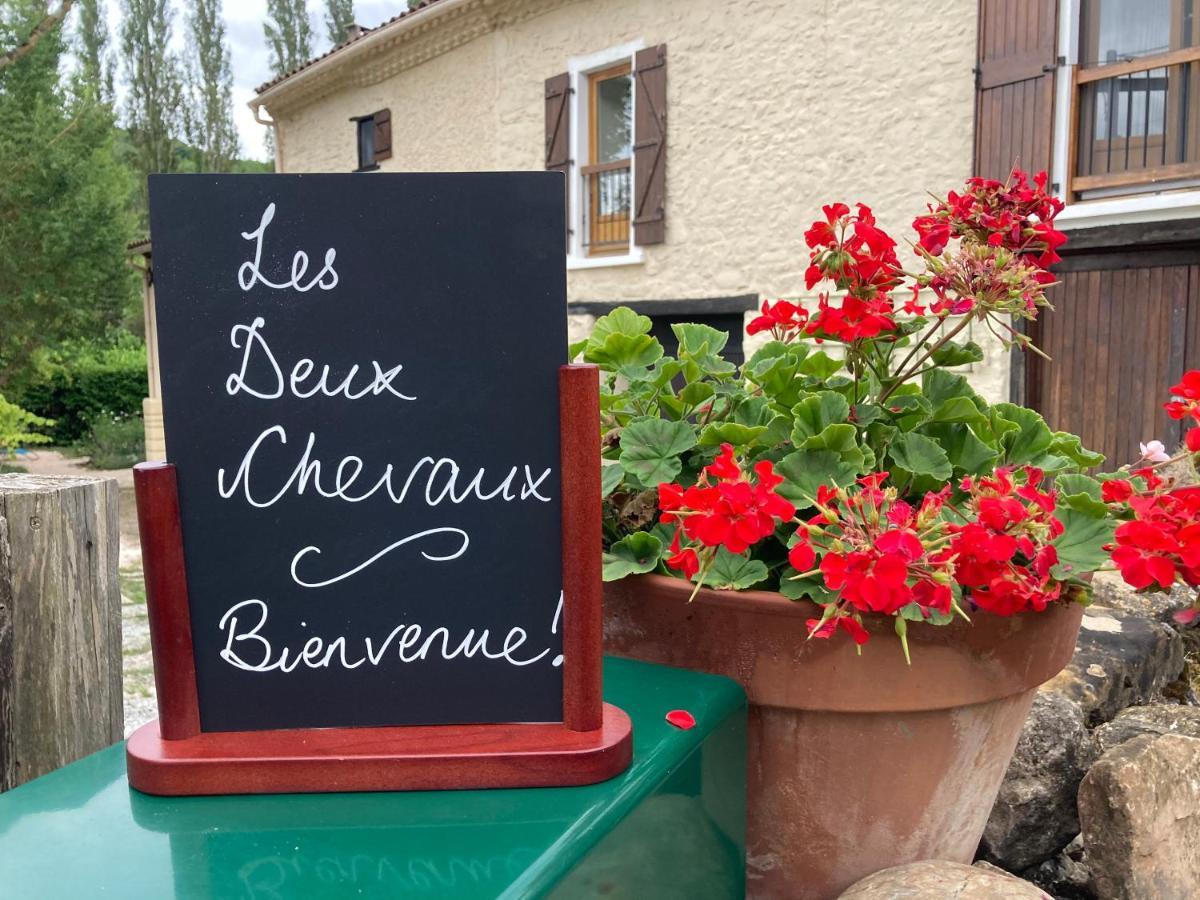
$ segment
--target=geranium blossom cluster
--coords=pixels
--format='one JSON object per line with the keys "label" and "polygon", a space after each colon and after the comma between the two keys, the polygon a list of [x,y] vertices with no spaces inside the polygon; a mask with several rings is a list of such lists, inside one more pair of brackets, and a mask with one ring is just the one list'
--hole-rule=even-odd
{"label": "geranium blossom cluster", "polygon": [[774,532],[777,522],[791,520],[795,514],[795,507],[775,490],[784,479],[775,472],[772,463],[766,460],[757,462],[750,473],[744,470],[731,445],[722,444],[716,459],[703,469],[698,484],[686,487],[670,482],[659,485],[658,495],[662,523],[678,524],[667,565],[692,579],[711,560],[717,548],[723,547],[731,553],[741,553]]}
{"label": "geranium blossom cluster", "polygon": [[919,246],[931,256],[940,256],[952,238],[958,238],[967,242],[1005,248],[1017,256],[1019,260],[1040,269],[1042,284],[1048,284],[1056,279],[1046,270],[1060,259],[1056,251],[1066,240],[1066,235],[1054,228],[1054,220],[1064,206],[1062,201],[1046,192],[1047,175],[1043,171],[1034,176],[1031,184],[1028,175],[1020,170],[1014,170],[1007,183],[981,178],[968,179],[964,193],[950,192],[945,200],[929,209],[929,213],[915,218],[913,225],[919,236]]}
{"label": "geranium blossom cluster", "polygon": [[[1168,590],[1178,582],[1200,588],[1200,485],[1177,485],[1159,474],[1160,467],[1179,461],[1191,453],[1200,452],[1200,427],[1192,426],[1186,434],[1187,452],[1176,458],[1169,457],[1158,440],[1142,445],[1143,462],[1155,463],[1133,469],[1129,477],[1107,479],[1102,486],[1102,497],[1124,520],[1115,529],[1113,543],[1106,547],[1123,579],[1135,589]],[[1200,420],[1200,371],[1192,370],[1185,373],[1179,383],[1170,388],[1172,399],[1163,406],[1171,418]],[[1199,598],[1193,608],[1175,617],[1182,622],[1189,622],[1200,615]]]}
{"label": "geranium blossom cluster", "polygon": [[824,618],[809,622],[811,636],[828,637],[838,628],[846,629],[859,644],[867,639],[858,617],[863,613],[897,614],[909,606],[927,619],[931,613],[949,614],[955,605],[956,584],[976,606],[1006,617],[1029,609],[1042,610],[1061,590],[1050,569],[1059,561],[1051,541],[1063,531],[1055,512],[1055,492],[1042,489],[1043,472],[1028,466],[1017,473],[1003,468],[990,477],[963,480],[959,488],[968,495],[961,508],[950,503],[950,487],[926,494],[917,508],[898,498],[895,489],[883,487],[888,473],[875,473],[859,479],[854,490],[822,488],[816,501],[817,514],[801,527],[788,556],[800,579],[819,575],[826,589],[838,597],[826,607]]}
{"label": "geranium blossom cluster", "polygon": [[873,612],[892,615],[910,604],[948,614],[953,604],[951,559],[946,547],[948,542],[940,515],[946,492],[927,494],[917,510],[898,497],[894,488],[883,486],[889,474],[883,471],[860,478],[854,490],[820,487],[815,505],[817,513],[800,527],[787,558],[802,578],[819,575],[827,589],[837,595],[837,601],[826,605],[824,618],[809,620],[810,636],[830,637],[837,628],[845,629],[858,644],[866,643],[868,635],[861,625],[860,614]]}
{"label": "geranium blossom cluster", "polygon": [[770,330],[776,338],[785,339],[802,333],[822,339],[830,338],[849,343],[895,330],[893,290],[901,283],[902,274],[895,250],[896,242],[877,225],[872,210],[860,203],[853,215],[846,204],[834,203],[823,207],[824,219],[813,223],[804,236],[810,251],[810,263],[804,275],[808,290],[827,280],[842,296],[833,301],[829,292],[819,293],[817,311],[810,315],[804,307],[789,301],[764,302],[761,315],[747,327],[750,335]]}
{"label": "geranium blossom cluster", "polygon": [[955,581],[970,591],[970,598],[978,607],[1005,617],[1028,610],[1042,611],[1049,602],[1058,598],[1061,587],[1050,571],[1058,562],[1057,551],[1051,542],[1063,532],[1063,525],[1055,515],[1056,497],[1054,489],[1043,489],[1043,471],[1027,465],[1018,472],[1005,468],[998,469],[993,476],[963,480],[959,487],[968,493],[965,522],[947,526],[954,537],[950,546],[955,558]]}
{"label": "geranium blossom cluster", "polygon": [[[1032,178],[1016,169],[1007,182],[976,178],[969,179],[962,193],[954,192],[913,221],[925,270],[917,275],[904,272],[898,264],[894,240],[877,225],[871,210],[859,203],[856,215],[843,203],[823,206],[824,216],[804,233],[811,259],[804,278],[808,290],[824,282],[832,283],[834,291],[819,293],[814,312],[793,301],[763,302],[761,314],[748,325],[748,333],[770,332],[777,340],[792,340],[803,335],[849,343],[891,334],[897,330],[894,292],[910,277],[903,313],[918,315],[988,317],[994,312],[1032,319],[1047,302],[1044,289],[1055,280],[1047,268],[1059,260],[1057,250],[1067,238],[1053,226],[1063,202],[1046,192],[1046,174],[1039,173]],[[1000,338],[1029,346],[1028,340],[995,318],[1007,335]],[[933,296],[926,306],[920,302],[924,290]],[[954,253],[946,250],[953,240],[959,241]]]}
{"label": "geranium blossom cluster", "polygon": [[[1169,389],[1173,399],[1165,404],[1164,409],[1173,420],[1181,420],[1188,418],[1200,422],[1200,370],[1192,370],[1185,373],[1180,382]],[[1200,426],[1191,426],[1185,434],[1185,442],[1188,450],[1194,453],[1200,452]]]}

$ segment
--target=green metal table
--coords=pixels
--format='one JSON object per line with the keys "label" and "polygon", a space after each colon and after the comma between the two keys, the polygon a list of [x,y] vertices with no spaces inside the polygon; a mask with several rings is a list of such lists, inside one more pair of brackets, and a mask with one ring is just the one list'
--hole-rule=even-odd
{"label": "green metal table", "polygon": [[[605,699],[626,709],[634,723],[634,751],[632,768],[614,780],[592,786],[516,790],[169,798],[146,796],[128,788],[121,743],[0,796],[0,898],[219,898],[223,900],[291,900],[295,898],[643,898],[693,900],[743,897],[746,709],[742,689],[723,678],[612,658],[605,661]],[[664,714],[677,707],[693,713],[697,726],[684,732],[665,722]]]}

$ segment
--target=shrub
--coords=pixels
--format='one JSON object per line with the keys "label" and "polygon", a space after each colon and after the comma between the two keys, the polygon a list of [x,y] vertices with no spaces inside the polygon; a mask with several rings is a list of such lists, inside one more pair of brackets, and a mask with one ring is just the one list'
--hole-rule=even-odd
{"label": "shrub", "polygon": [[46,354],[35,362],[23,380],[15,386],[14,400],[33,413],[56,421],[48,434],[55,443],[70,444],[88,437],[92,423],[104,413],[118,420],[140,415],[142,400],[148,394],[145,346],[131,335],[125,335],[114,344],[77,343]]}
{"label": "shrub", "polygon": [[82,453],[90,457],[91,465],[99,469],[117,469],[130,467],[144,459],[145,447],[143,422],[140,416],[118,417],[102,412],[93,421],[88,435],[79,443],[78,448]]}
{"label": "shrub", "polygon": [[18,447],[49,442],[51,438],[35,429],[43,429],[53,424],[50,420],[33,414],[10,402],[0,395],[0,462],[12,455]]}

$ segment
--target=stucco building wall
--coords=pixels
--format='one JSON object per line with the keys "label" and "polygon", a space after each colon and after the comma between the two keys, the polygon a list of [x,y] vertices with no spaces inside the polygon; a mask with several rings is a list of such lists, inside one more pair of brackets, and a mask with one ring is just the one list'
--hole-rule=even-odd
{"label": "stucco building wall", "polygon": [[[283,171],[352,171],[356,166],[355,130],[348,117],[390,108],[393,122],[393,156],[380,165],[385,172],[542,168],[544,149],[544,80],[568,69],[568,60],[632,41],[667,45],[668,117],[667,231],[665,243],[646,247],[642,264],[569,271],[570,301],[689,299],[742,295],[803,297],[807,256],[801,234],[827,201],[867,202],[882,224],[902,243],[912,235],[910,219],[925,206],[927,191],[944,192],[969,176],[972,153],[976,0],[931,0],[917,4],[892,0],[757,0],[747,3],[706,0],[479,0],[477,18],[458,24],[480,32],[468,42],[373,81],[368,67],[333,92],[290,102],[285,93],[268,106],[279,127]],[[992,344],[988,362],[972,375],[981,390],[996,399],[1007,395],[1007,356]]]}

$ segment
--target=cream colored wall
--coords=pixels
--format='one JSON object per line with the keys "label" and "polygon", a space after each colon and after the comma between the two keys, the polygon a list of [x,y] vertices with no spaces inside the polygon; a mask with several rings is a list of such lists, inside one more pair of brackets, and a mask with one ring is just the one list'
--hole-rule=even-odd
{"label": "cream colored wall", "polygon": [[[569,59],[635,40],[668,44],[667,240],[647,248],[641,265],[570,271],[567,288],[571,301],[699,298],[754,293],[764,297],[802,296],[806,252],[801,234],[827,201],[866,202],[899,241],[906,241],[928,190],[943,192],[968,177],[972,153],[976,0],[760,0],[738,3],[721,0],[517,0],[542,7],[540,14],[509,24],[375,84],[345,88],[295,110],[278,113],[284,171],[351,171],[356,165],[355,136],[347,117],[390,107],[393,121],[393,155],[383,170],[540,169],[544,150],[544,80],[567,69]],[[996,399],[1007,395],[1006,355],[992,352],[993,360],[974,375],[981,390]]]}

